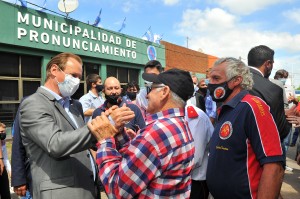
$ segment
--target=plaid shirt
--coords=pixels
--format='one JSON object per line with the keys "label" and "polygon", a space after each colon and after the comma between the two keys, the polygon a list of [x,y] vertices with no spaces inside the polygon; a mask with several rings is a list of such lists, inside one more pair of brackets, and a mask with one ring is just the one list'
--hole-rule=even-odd
{"label": "plaid shirt", "polygon": [[[170,198],[189,198],[191,186],[191,173],[194,163],[194,148],[193,139],[184,119],[184,109],[170,109],[148,116],[147,121],[147,125],[135,139],[131,140],[123,133],[114,138],[105,139],[98,144],[98,149],[96,159],[99,169],[99,176],[104,186],[109,198],[159,198],[163,197]],[[117,145],[120,146],[119,150],[117,150]]]}

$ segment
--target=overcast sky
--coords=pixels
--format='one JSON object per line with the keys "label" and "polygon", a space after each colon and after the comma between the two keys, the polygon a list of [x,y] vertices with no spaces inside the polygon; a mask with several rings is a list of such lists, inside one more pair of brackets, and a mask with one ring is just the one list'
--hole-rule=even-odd
{"label": "overcast sky", "polygon": [[[101,8],[102,8],[101,21],[100,26],[106,29],[117,31],[126,16],[126,27],[122,33],[137,37],[141,37],[151,25],[152,33],[163,34],[163,40],[182,46],[187,46],[192,49],[197,50],[201,49],[205,53],[219,57],[230,56],[240,58],[247,64],[247,54],[250,49],[257,45],[264,44],[275,50],[275,60],[273,72],[271,76],[273,77],[276,70],[283,68],[290,72],[296,87],[300,86],[300,0],[250,0],[246,1],[240,0],[149,0],[145,1],[139,0],[79,0],[79,6],[74,12],[70,13],[70,17],[86,23],[93,23]],[[57,7],[58,0],[48,0],[45,8],[61,13]],[[44,0],[28,0],[39,5],[43,5]],[[14,0],[5,0],[13,3],[17,2]]]}

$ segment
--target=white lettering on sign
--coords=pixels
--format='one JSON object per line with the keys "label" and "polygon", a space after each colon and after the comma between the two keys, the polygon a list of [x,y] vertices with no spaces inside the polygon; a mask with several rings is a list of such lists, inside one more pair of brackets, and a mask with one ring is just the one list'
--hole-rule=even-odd
{"label": "white lettering on sign", "polygon": [[20,39],[25,36],[27,35],[27,30],[23,28],[18,28],[18,39]]}
{"label": "white lettering on sign", "polygon": [[22,13],[18,11],[17,16],[17,23],[21,25],[25,24],[27,26],[32,28],[17,27],[17,37],[19,40],[23,40],[27,39],[31,42],[41,43],[60,47],[69,48],[103,54],[111,55],[119,57],[129,58],[136,59],[137,57],[136,49],[137,41],[127,38],[123,40],[120,36],[109,32],[104,32],[101,29],[83,28],[73,24],[61,23],[57,21],[46,18],[42,18],[39,16],[32,15],[29,13]]}

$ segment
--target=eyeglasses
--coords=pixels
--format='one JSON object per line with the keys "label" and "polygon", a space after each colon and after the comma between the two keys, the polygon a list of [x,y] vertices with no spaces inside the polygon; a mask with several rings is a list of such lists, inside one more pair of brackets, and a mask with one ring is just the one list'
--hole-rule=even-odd
{"label": "eyeglasses", "polygon": [[151,92],[153,88],[161,88],[166,86],[164,85],[159,85],[161,86],[156,86],[146,87],[147,95]]}
{"label": "eyeglasses", "polygon": [[66,75],[70,75],[74,77],[75,78],[81,79],[81,75],[68,73],[65,73],[60,66],[57,65],[58,69],[63,73]]}

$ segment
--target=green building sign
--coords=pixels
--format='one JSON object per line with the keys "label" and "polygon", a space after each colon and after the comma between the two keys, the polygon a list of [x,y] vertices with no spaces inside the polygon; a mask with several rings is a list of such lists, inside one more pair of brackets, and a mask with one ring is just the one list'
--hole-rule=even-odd
{"label": "green building sign", "polygon": [[52,51],[61,52],[71,52],[80,55],[110,60],[144,65],[149,59],[147,53],[147,49],[150,45],[154,46],[156,53],[155,59],[159,60],[165,66],[165,49],[163,45],[157,45],[140,39],[100,28],[96,27],[77,21],[53,15],[1,1],[0,2],[0,15],[2,20],[0,22],[0,43],[8,44]]}

